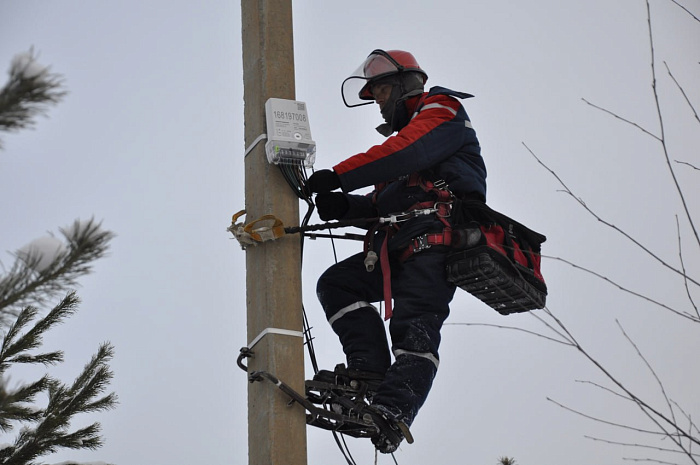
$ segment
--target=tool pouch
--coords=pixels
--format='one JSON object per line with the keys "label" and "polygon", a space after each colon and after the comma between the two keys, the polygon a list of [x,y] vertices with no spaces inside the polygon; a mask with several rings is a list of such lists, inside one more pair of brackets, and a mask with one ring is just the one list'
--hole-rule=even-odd
{"label": "tool pouch", "polygon": [[448,280],[481,300],[503,315],[544,308],[546,302],[547,288],[540,269],[541,255],[541,244],[547,240],[545,236],[532,230],[503,214],[492,209],[482,202],[474,200],[457,200],[453,206],[452,214],[453,226],[451,250],[448,255],[446,267]]}

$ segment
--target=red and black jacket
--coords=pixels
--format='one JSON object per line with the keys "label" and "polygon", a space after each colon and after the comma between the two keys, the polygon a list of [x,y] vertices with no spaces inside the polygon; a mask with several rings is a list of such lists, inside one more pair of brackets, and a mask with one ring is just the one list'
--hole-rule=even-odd
{"label": "red and black jacket", "polygon": [[[486,198],[486,169],[480,151],[478,139],[465,110],[457,98],[466,98],[472,95],[434,86],[429,92],[409,99],[406,104],[413,117],[407,125],[383,143],[351,157],[340,163],[333,168],[340,178],[341,188],[346,194],[363,187],[375,185],[375,190],[367,196],[347,195],[351,207],[343,219],[380,216],[405,211],[417,203],[429,201],[432,194],[408,181],[416,172],[433,181],[444,180],[455,197]],[[409,228],[410,234],[423,232],[430,227],[428,222],[417,218],[408,223],[416,223]]]}

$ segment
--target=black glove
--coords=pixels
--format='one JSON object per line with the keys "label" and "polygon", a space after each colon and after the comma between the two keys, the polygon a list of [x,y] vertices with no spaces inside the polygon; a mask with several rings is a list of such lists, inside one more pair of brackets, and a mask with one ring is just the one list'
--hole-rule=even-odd
{"label": "black glove", "polygon": [[319,193],[316,197],[316,204],[319,216],[323,221],[327,221],[341,218],[349,211],[349,203],[345,194],[338,192],[329,192],[325,193]]}
{"label": "black glove", "polygon": [[332,170],[320,170],[313,173],[308,180],[307,185],[311,191],[315,193],[330,192],[340,187],[340,181],[338,175]]}

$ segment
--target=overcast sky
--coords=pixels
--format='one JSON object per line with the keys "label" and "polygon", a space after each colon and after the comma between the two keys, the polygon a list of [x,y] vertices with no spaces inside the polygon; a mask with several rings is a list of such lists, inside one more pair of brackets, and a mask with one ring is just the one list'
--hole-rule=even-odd
{"label": "overcast sky", "polygon": [[[242,46],[239,2],[167,0],[106,2],[6,0],[0,2],[0,68],[9,66],[12,57],[33,47],[41,62],[64,76],[70,94],[30,131],[1,135],[0,174],[2,262],[11,263],[9,252],[50,231],[93,216],[117,234],[109,256],[96,264],[94,273],[81,281],[82,310],[46,338],[45,349],[64,348],[67,362],[51,372],[70,382],[104,340],[115,344],[113,389],[121,398],[118,409],[83,419],[102,423],[107,445],[93,453],[62,452],[46,460],[50,463],[71,459],[127,464],[247,464],[247,379],[234,361],[245,344],[245,254],[226,231],[232,214],[244,207]],[[654,134],[660,134],[652,87],[650,49],[645,0],[529,1],[298,1],[293,4],[297,99],[306,102],[317,150],[316,169],[326,168],[383,140],[372,128],[381,121],[376,106],[346,109],[340,98],[340,84],[374,48],[411,50],[429,75],[429,83],[475,94],[465,105],[479,137],[488,170],[489,204],[548,236],[542,253],[572,261],[683,311],[692,311],[681,280],[585,212],[526,150],[524,142],[603,218],[630,232],[653,251],[679,266],[675,215],[679,215],[688,273],[700,275],[698,245],[693,243],[659,143],[636,128],[584,103],[583,98],[634,122]],[[534,329],[541,327],[531,315],[501,316],[463,291],[457,292],[443,337],[440,369],[432,393],[412,428],[416,443],[402,446],[395,459],[402,465],[433,463],[494,464],[500,456],[514,456],[520,465],[617,464],[625,457],[650,458],[654,452],[593,441],[584,436],[639,443],[641,439],[568,412],[547,399],[616,422],[648,427],[639,413],[619,398],[578,380],[606,383],[600,374],[575,351],[523,333],[457,323],[505,324]],[[615,324],[618,319],[665,381],[669,396],[697,418],[700,411],[697,326],[560,262],[546,258],[542,268],[549,287],[548,307],[613,371],[658,402],[658,388]],[[700,104],[700,23],[670,0],[651,0],[659,91],[671,158],[699,165],[700,132],[693,114],[661,63],[665,61],[697,109]],[[314,293],[317,276],[333,262],[330,243],[320,240],[306,243],[303,275],[304,303],[312,323],[320,365],[329,369],[344,359],[339,344],[328,328]],[[329,432],[308,428],[308,463],[315,465],[345,464]],[[700,172],[687,165],[674,164],[690,210],[700,220]],[[374,463],[370,441],[348,440],[357,463]],[[337,244],[339,259],[359,250],[359,243]],[[700,16],[697,1],[680,1]],[[393,463],[390,456],[380,456],[379,464]]]}

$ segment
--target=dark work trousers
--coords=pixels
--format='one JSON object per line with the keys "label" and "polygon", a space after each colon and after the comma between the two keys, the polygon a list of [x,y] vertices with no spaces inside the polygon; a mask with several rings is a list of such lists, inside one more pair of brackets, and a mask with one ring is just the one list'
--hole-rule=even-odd
{"label": "dark work trousers", "polygon": [[449,313],[449,305],[456,288],[447,281],[445,269],[447,247],[433,247],[410,256],[405,262],[391,261],[391,290],[394,304],[389,326],[395,360],[392,365],[383,319],[371,302],[383,301],[383,281],[381,268],[378,262],[372,272],[366,271],[363,252],[352,256],[330,267],[318,280],[317,294],[329,322],[339,338],[347,358],[348,368],[381,373],[385,373],[385,378],[372,402],[386,407],[409,426],[429,393],[439,362],[440,330]]}

